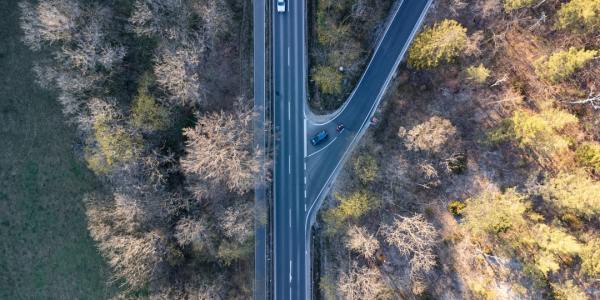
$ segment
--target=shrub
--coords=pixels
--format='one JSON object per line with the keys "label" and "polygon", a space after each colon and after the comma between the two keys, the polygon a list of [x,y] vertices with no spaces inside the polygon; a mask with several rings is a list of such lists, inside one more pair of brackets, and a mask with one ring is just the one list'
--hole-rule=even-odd
{"label": "shrub", "polygon": [[474,235],[479,236],[488,234],[495,235],[505,232],[511,229],[523,227],[527,224],[524,215],[529,206],[525,196],[517,192],[513,189],[509,189],[504,193],[485,191],[475,197],[466,200],[466,206],[463,210],[464,218],[464,224]]}
{"label": "shrub", "polygon": [[600,186],[600,182],[594,181],[584,172],[582,170],[566,173],[567,172],[560,173],[555,177],[549,179],[542,185],[538,189],[544,200],[551,204],[561,213],[572,213],[589,218],[597,216],[600,212]]}
{"label": "shrub", "polygon": [[417,69],[431,69],[436,67],[443,62],[450,62],[462,53],[467,46],[468,38],[466,34],[466,28],[456,21],[452,20],[444,20],[430,28],[427,28],[416,37],[408,53],[408,61],[409,65]]}
{"label": "shrub", "polygon": [[485,82],[490,75],[490,70],[486,68],[483,64],[478,65],[480,66],[471,66],[466,69],[467,79],[475,83],[479,83],[480,84],[485,83]]}
{"label": "shrub", "polygon": [[586,274],[592,277],[600,275],[600,238],[595,238],[587,243],[584,247],[580,256],[582,261],[581,270]]}
{"label": "shrub", "polygon": [[563,3],[557,13],[557,21],[556,26],[561,29],[584,30],[590,32],[597,32],[597,29],[600,28],[600,1],[594,0],[572,0],[567,3]]}
{"label": "shrub", "polygon": [[452,213],[455,217],[461,216],[466,206],[466,204],[460,201],[454,200],[448,204],[448,211]]}
{"label": "shrub", "polygon": [[342,91],[342,74],[333,67],[327,66],[319,66],[315,71],[313,75],[313,79],[320,91],[326,94],[335,95],[339,95]]}
{"label": "shrub", "polygon": [[133,125],[140,129],[148,131],[162,130],[166,128],[168,123],[168,113],[166,109],[159,104],[149,91],[149,87],[152,83],[152,77],[148,76],[143,77],[139,85],[137,93],[132,108],[132,121]]}
{"label": "shrub", "polygon": [[600,144],[596,143],[584,143],[578,147],[575,153],[575,157],[578,164],[581,166],[594,169],[595,171],[600,173]]}
{"label": "shrub", "polygon": [[551,283],[552,290],[552,294],[555,300],[581,300],[588,299],[584,290],[580,287],[576,285],[570,280],[563,283]]}
{"label": "shrub", "polygon": [[521,8],[529,7],[538,2],[536,1],[538,0],[504,0],[504,7],[506,11],[510,11]]}
{"label": "shrub", "polygon": [[369,155],[361,155],[356,158],[353,165],[355,174],[357,175],[359,179],[363,184],[367,184],[373,182],[376,178],[378,174],[379,170],[377,162],[373,156]]}

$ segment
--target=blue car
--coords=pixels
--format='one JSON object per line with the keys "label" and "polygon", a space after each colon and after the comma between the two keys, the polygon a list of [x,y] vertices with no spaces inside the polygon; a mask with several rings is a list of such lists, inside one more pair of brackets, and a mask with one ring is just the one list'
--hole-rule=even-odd
{"label": "blue car", "polygon": [[311,144],[314,146],[318,145],[321,142],[327,138],[328,136],[327,132],[324,130],[323,130],[319,132],[311,139]]}

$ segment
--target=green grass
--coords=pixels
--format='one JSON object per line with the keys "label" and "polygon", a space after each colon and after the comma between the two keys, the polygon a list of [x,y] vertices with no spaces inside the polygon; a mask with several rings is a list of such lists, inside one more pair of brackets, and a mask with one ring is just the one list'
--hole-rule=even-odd
{"label": "green grass", "polygon": [[75,130],[65,124],[60,108],[53,94],[38,87],[34,82],[34,76],[31,71],[32,61],[38,59],[37,54],[30,52],[20,41],[17,0],[0,0],[0,299],[108,299],[114,294],[114,289],[106,285],[109,278],[109,268],[99,254],[87,231],[82,197],[84,193],[100,187],[95,178],[75,156],[73,149]]}

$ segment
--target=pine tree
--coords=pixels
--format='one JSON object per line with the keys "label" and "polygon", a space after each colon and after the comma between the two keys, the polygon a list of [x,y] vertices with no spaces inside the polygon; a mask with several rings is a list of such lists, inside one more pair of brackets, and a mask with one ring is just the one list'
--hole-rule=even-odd
{"label": "pine tree", "polygon": [[462,51],[466,48],[468,40],[466,33],[467,30],[459,23],[453,20],[444,20],[440,23],[436,23],[433,27],[426,29],[418,35],[409,51],[408,58],[408,64],[417,69],[429,69],[437,67],[441,62],[450,62],[455,58],[460,55]]}
{"label": "pine tree", "polygon": [[553,82],[557,82],[568,77],[578,70],[585,66],[586,63],[597,57],[599,51],[591,50],[579,49],[572,47],[568,50],[558,51],[554,53],[548,58],[540,58],[535,64],[535,68],[538,75],[543,78]]}
{"label": "pine tree", "polygon": [[561,29],[581,30],[591,32],[596,32],[600,27],[600,0],[574,0],[563,4],[557,13],[557,21],[556,26]]}
{"label": "pine tree", "polygon": [[504,7],[506,11],[510,11],[515,10],[521,8],[529,7],[536,3],[538,1],[536,0],[505,0],[504,3]]}
{"label": "pine tree", "polygon": [[490,75],[490,70],[486,68],[483,64],[478,65],[480,66],[471,66],[466,69],[467,79],[475,83],[479,83],[480,84],[485,83],[485,82]]}
{"label": "pine tree", "polygon": [[545,201],[547,201],[556,207],[561,214],[570,213],[574,213],[581,216],[592,218],[600,213],[600,182],[594,181],[583,171],[574,171],[576,172],[560,173],[555,177],[548,180],[538,188],[539,192],[543,197]]}

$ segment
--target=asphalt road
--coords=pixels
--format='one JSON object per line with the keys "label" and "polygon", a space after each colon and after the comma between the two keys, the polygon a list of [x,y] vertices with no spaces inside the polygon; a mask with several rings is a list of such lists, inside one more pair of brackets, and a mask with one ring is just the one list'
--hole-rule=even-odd
{"label": "asphalt road", "polygon": [[[318,122],[309,111],[306,101],[307,63],[306,34],[306,4],[304,0],[287,0],[287,13],[273,12],[273,105],[275,136],[273,188],[274,192],[272,229],[273,235],[273,271],[272,286],[274,299],[311,299],[312,287],[310,265],[310,229],[322,200],[348,155],[367,128],[370,120],[423,18],[430,4],[430,0],[405,0],[395,10],[364,74],[344,106],[330,116],[324,121]],[[324,129],[329,133],[329,138],[315,148],[309,143],[309,139],[317,132]],[[338,134],[335,130],[336,123],[343,123],[347,129]]]}

